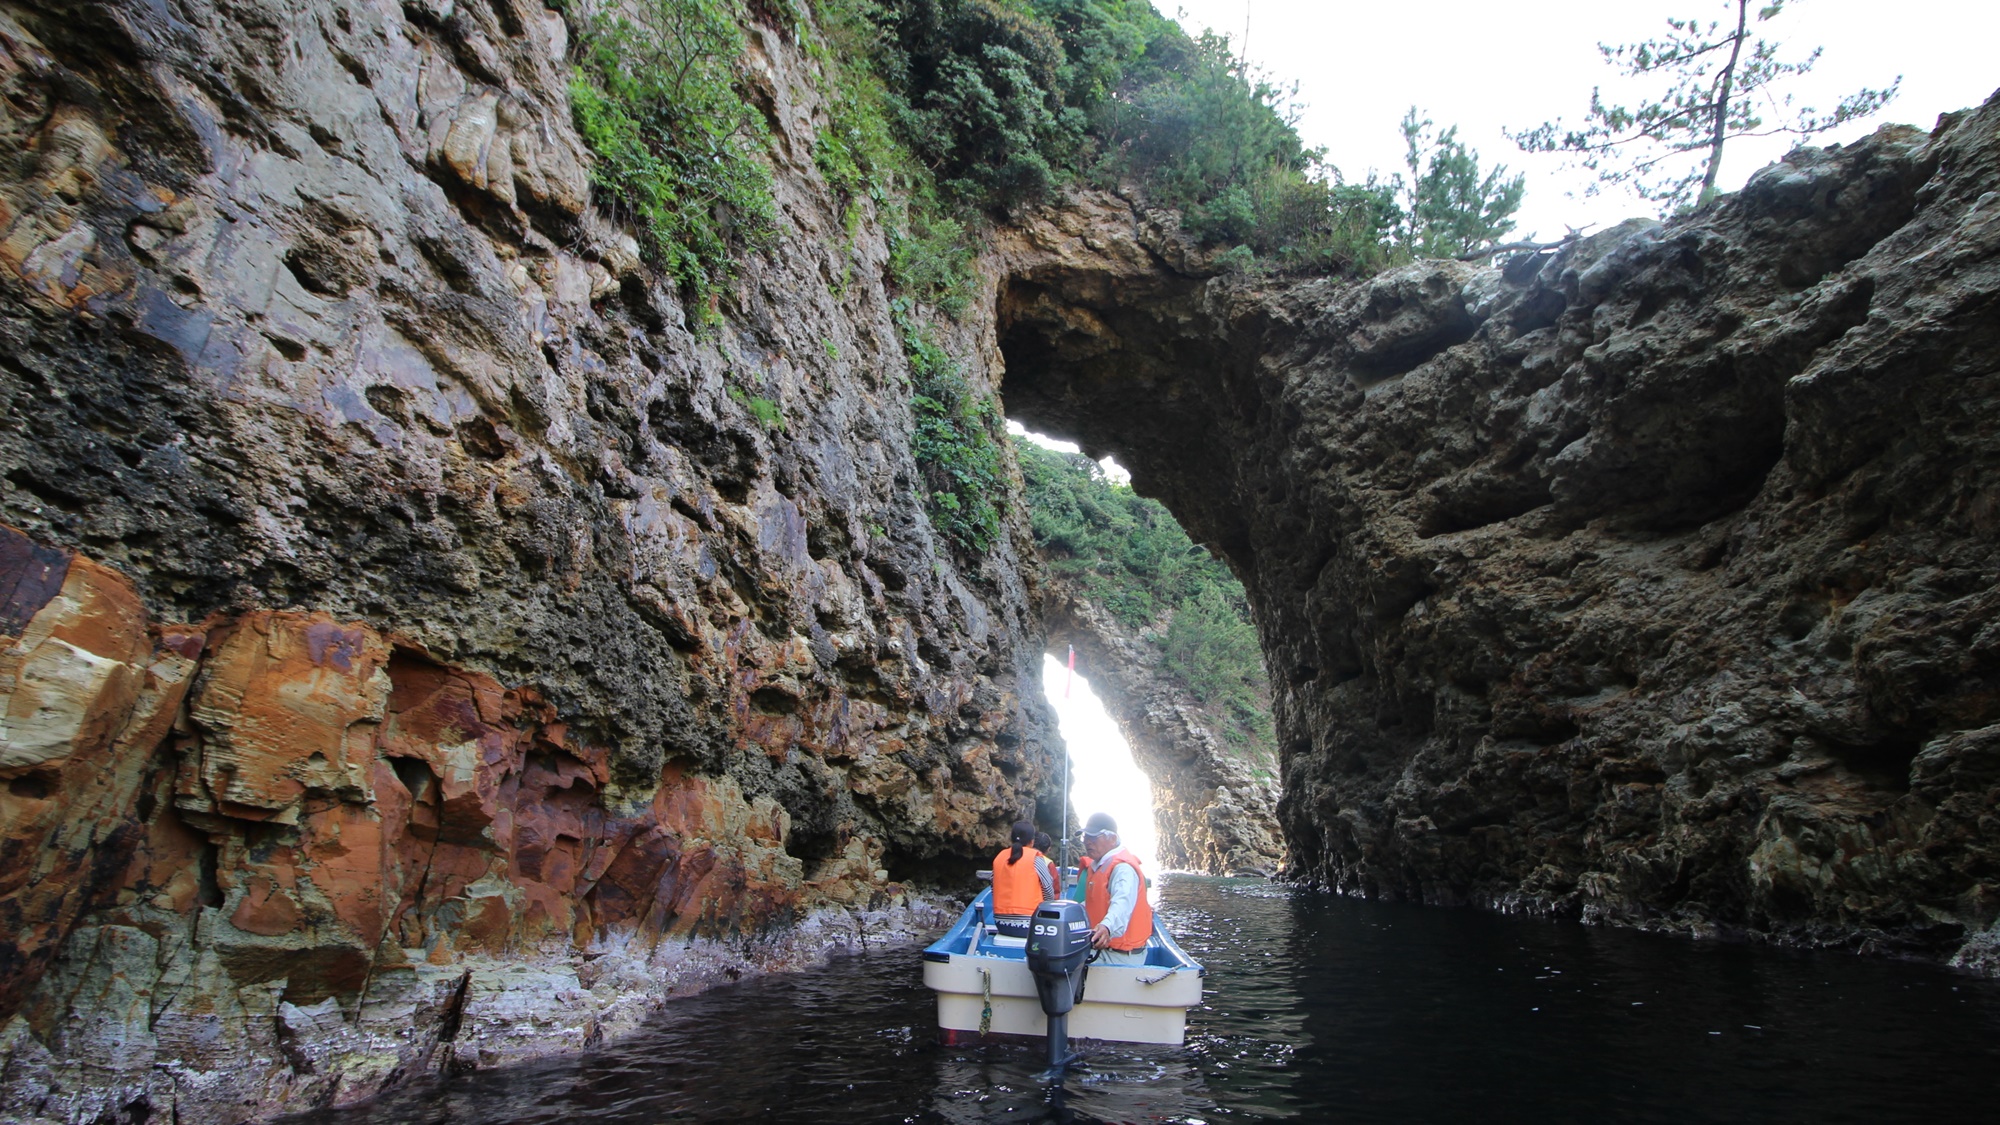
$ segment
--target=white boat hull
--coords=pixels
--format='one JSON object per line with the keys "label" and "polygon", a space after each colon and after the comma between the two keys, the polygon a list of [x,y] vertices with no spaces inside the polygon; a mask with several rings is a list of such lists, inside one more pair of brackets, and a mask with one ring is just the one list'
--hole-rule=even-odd
{"label": "white boat hull", "polygon": [[[1069,1016],[1068,1032],[1071,1038],[1179,1045],[1185,1040],[1186,1009],[1202,1000],[1202,974],[1198,968],[1092,965],[1087,974],[1084,997]],[[1023,961],[955,953],[948,962],[928,961],[924,964],[924,983],[937,992],[939,1027],[949,1033],[1044,1036],[1047,1028],[1032,976]]]}

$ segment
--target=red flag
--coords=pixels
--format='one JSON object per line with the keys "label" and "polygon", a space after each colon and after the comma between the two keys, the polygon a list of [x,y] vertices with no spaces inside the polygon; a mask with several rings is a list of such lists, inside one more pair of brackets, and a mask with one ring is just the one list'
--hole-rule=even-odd
{"label": "red flag", "polygon": [[1073,679],[1075,663],[1075,652],[1072,644],[1068,649],[1068,657],[1064,696],[1067,700],[1070,696],[1070,684]]}

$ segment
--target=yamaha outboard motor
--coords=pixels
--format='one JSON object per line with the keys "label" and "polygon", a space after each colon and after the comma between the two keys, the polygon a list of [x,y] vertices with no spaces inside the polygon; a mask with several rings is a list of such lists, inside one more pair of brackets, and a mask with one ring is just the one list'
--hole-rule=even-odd
{"label": "yamaha outboard motor", "polygon": [[1036,984],[1039,1000],[1047,1019],[1047,1036],[1050,1070],[1058,1071],[1074,1059],[1068,1049],[1067,1016],[1083,996],[1090,952],[1090,928],[1082,904],[1067,900],[1048,900],[1036,909],[1026,947],[1026,962]]}

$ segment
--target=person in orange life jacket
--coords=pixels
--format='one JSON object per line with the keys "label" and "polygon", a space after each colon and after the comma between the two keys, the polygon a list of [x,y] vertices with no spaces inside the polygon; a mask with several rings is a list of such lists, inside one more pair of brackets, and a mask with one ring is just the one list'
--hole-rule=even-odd
{"label": "person in orange life jacket", "polygon": [[1053,898],[1062,897],[1061,874],[1053,857],[1054,849],[1054,840],[1045,832],[1037,831],[1032,845],[1040,854],[1035,862],[1043,869],[1044,885],[1052,889],[1049,897]]}
{"label": "person in orange life jacket", "polygon": [[1000,934],[1025,938],[1029,931],[1029,918],[1040,903],[1055,896],[1054,881],[1046,866],[1039,862],[1042,854],[1032,846],[1037,830],[1031,822],[1023,820],[1013,823],[1010,832],[1010,847],[1001,851],[994,859],[992,901],[996,927]]}
{"label": "person in orange life jacket", "polygon": [[1085,850],[1091,863],[1085,894],[1085,915],[1091,926],[1091,943],[1101,951],[1095,962],[1102,965],[1140,965],[1145,963],[1145,946],[1153,931],[1152,910],[1145,893],[1145,883],[1139,861],[1119,840],[1116,823],[1110,816],[1100,813],[1091,815],[1082,834]]}

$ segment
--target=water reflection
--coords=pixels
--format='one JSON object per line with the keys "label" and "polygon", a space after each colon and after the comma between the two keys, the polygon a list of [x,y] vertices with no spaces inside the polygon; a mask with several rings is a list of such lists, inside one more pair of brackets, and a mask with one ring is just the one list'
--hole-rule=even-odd
{"label": "water reflection", "polygon": [[1126,1052],[1094,1050],[1087,1064],[1070,1073],[1061,1085],[1045,1086],[1034,1082],[1043,1060],[1032,1049],[1013,1047],[997,1058],[993,1048],[939,1059],[929,1115],[906,1119],[954,1123],[1005,1123],[1171,1121],[1217,1112],[1220,1107],[1203,1092],[1203,1074],[1193,1060],[1179,1052],[1146,1047]]}
{"label": "water reflection", "polygon": [[1207,966],[1208,976],[1203,1005],[1191,1014],[1187,1051],[1206,1073],[1219,1101],[1235,1112],[1276,1119],[1298,1115],[1300,1100],[1291,1088],[1296,1075],[1293,1060],[1313,1042],[1296,973],[1294,890],[1258,881],[1208,881],[1181,877],[1171,880],[1174,892],[1161,913],[1179,941]]}
{"label": "water reflection", "polygon": [[303,1118],[319,1125],[708,1121],[1082,1122],[1266,1120],[1423,1121],[1776,1121],[1987,1120],[2000,1066],[2000,987],[1929,966],[1684,941],[1459,911],[1351,902],[1251,881],[1168,877],[1163,915],[1211,974],[1184,1048],[1087,1044],[1088,1063],[1057,1090],[1035,1083],[1043,1062],[1038,1044],[941,1047],[913,949],[843,959],[821,972],[749,982],[668,1006],[644,1033],[578,1059],[480,1073],[396,1092],[367,1106]]}

